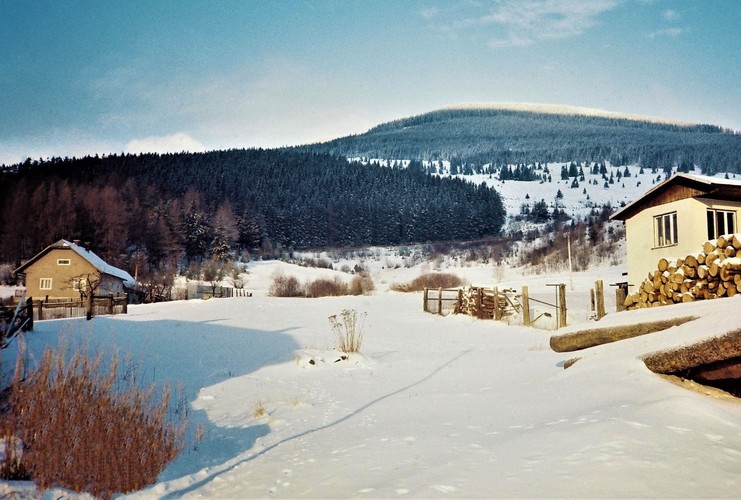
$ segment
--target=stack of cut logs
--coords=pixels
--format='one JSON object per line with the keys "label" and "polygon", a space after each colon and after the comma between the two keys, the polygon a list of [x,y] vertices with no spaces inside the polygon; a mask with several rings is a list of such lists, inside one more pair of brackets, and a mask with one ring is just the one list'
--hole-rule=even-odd
{"label": "stack of cut logs", "polygon": [[495,310],[497,303],[504,316],[508,311],[508,302],[504,294],[493,289],[488,289],[480,287],[469,286],[461,290],[459,309],[458,312],[480,318],[492,319],[496,317]]}
{"label": "stack of cut logs", "polygon": [[648,277],[636,292],[626,297],[625,306],[629,309],[654,306],[736,295],[741,292],[741,234],[719,237],[704,244],[702,252],[696,255],[689,255],[674,262],[664,259],[659,260],[657,270],[649,273]]}

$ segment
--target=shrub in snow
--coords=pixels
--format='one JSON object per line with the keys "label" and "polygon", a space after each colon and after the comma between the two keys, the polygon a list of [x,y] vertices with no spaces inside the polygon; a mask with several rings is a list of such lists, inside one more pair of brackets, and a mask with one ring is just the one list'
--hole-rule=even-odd
{"label": "shrub in snow", "polygon": [[293,276],[288,276],[281,274],[275,274],[269,291],[269,295],[277,297],[299,297],[304,296],[304,292],[298,279]]}
{"label": "shrub in snow", "polygon": [[402,292],[414,292],[423,290],[426,288],[454,288],[464,285],[464,280],[456,275],[449,273],[427,273],[421,275],[408,283],[392,284],[390,287],[391,290]]}
{"label": "shrub in snow", "polygon": [[340,277],[336,276],[334,279],[324,278],[319,278],[306,284],[305,289],[305,293],[306,297],[312,298],[330,296],[343,296],[349,294],[348,286]]}
{"label": "shrub in snow", "polygon": [[356,275],[349,284],[348,295],[368,295],[372,293],[375,289],[375,284],[371,278],[367,276]]}
{"label": "shrub in snow", "polygon": [[166,387],[160,403],[155,402],[152,388],[144,390],[132,386],[122,393],[113,389],[117,381],[117,363],[115,357],[107,374],[100,372],[101,356],[90,360],[85,353],[76,352],[68,361],[48,350],[44,353],[40,366],[29,374],[25,380],[15,380],[10,388],[5,412],[0,419],[0,438],[3,442],[4,460],[0,467],[6,478],[18,478],[18,474],[25,474],[41,488],[60,487],[101,497],[138,490],[156,481],[158,475],[182,448],[184,426],[176,426],[167,419],[169,391]]}
{"label": "shrub in snow", "polygon": [[[364,321],[367,314],[365,312],[358,315],[357,311],[345,309],[339,314],[329,316],[329,320],[333,331],[337,338],[337,348],[340,352],[349,353],[359,352],[363,338]],[[360,318],[360,324],[357,323]]]}

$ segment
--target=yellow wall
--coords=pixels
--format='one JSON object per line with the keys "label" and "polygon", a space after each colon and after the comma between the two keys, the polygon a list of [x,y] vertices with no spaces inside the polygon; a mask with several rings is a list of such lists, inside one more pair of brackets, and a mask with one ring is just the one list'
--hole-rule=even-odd
{"label": "yellow wall", "polygon": [[[96,269],[72,249],[52,249],[51,251],[29,266],[25,271],[27,296],[40,300],[46,297],[53,298],[69,298],[80,299],[79,291],[74,289],[74,278],[96,273]],[[102,283],[95,293],[97,295],[116,294],[124,292],[121,280],[104,275]],[[52,290],[40,290],[40,284],[42,278],[52,278]],[[70,265],[58,265],[58,259],[66,259],[70,260]]]}
{"label": "yellow wall", "polygon": [[[736,210],[736,224],[740,224],[741,202],[727,202],[698,198],[688,198],[645,209],[626,221],[626,230],[628,266],[628,282],[633,285],[629,292],[635,292],[651,271],[656,271],[659,259],[665,258],[671,261],[691,255],[698,255],[702,250],[703,243],[707,241],[707,209]],[[677,211],[677,245],[655,248],[653,220],[654,216],[670,213]],[[741,232],[737,226],[736,232]]]}

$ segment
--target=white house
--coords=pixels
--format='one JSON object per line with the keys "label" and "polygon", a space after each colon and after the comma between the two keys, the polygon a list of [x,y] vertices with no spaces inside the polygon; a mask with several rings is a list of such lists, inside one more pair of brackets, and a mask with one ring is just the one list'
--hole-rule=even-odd
{"label": "white house", "polygon": [[656,185],[636,200],[612,214],[611,219],[624,221],[626,230],[627,250],[628,283],[637,286],[647,277],[650,271],[656,270],[658,261],[662,258],[673,259],[696,255],[702,251],[703,243],[723,235],[739,232],[738,219],[741,208],[741,180],[685,174],[679,173]]}

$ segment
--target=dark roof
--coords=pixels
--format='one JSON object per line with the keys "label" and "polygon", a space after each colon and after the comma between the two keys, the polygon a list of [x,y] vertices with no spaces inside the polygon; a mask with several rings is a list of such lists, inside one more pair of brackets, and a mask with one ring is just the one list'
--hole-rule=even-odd
{"label": "dark roof", "polygon": [[621,208],[609,218],[613,220],[625,220],[633,216],[649,205],[651,201],[659,197],[670,189],[678,186],[690,189],[692,194],[683,197],[708,197],[721,200],[741,201],[741,180],[731,179],[724,179],[716,177],[678,173],[653,187],[647,191],[639,198]]}

